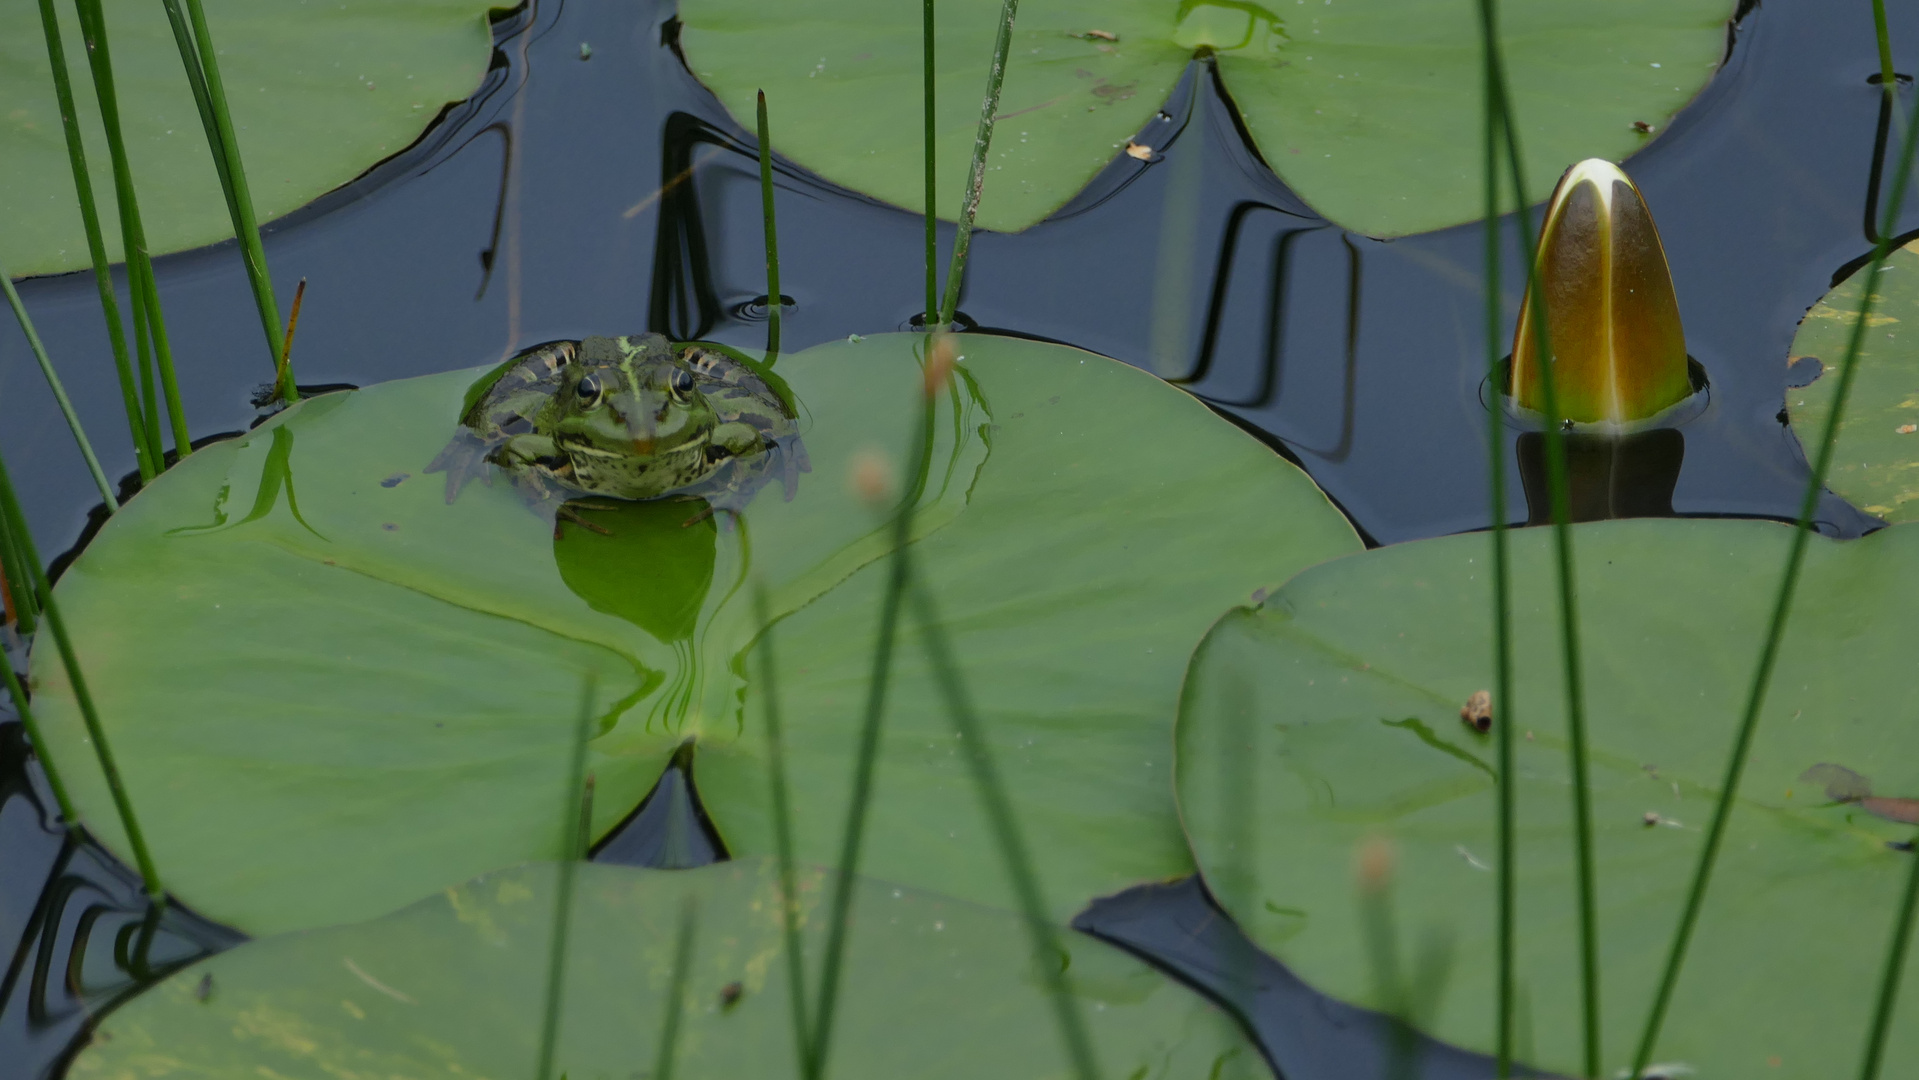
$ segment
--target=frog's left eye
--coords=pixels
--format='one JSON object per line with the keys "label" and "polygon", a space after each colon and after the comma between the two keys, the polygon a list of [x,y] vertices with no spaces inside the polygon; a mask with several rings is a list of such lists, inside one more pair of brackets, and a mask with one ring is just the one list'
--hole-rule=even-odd
{"label": "frog's left eye", "polygon": [[603,387],[596,374],[587,374],[581,378],[576,388],[576,394],[580,405],[585,408],[592,408],[598,405],[603,395]]}
{"label": "frog's left eye", "polygon": [[674,368],[668,378],[668,389],[675,398],[684,399],[692,392],[695,384],[694,375],[682,369]]}

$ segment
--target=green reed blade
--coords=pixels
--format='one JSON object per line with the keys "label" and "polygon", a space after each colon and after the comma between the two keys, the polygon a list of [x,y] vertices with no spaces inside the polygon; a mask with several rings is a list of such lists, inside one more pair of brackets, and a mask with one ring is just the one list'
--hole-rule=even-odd
{"label": "green reed blade", "polygon": [[1896,99],[1896,75],[1893,63],[1884,0],[1872,0],[1873,13],[1883,94],[1890,101]]}
{"label": "green reed blade", "polygon": [[1003,0],[995,46],[973,152],[969,180],[964,196],[938,324],[942,327],[949,325],[955,316],[978,205],[983,189],[986,167],[1018,0]]}
{"label": "green reed blade", "polygon": [[1912,864],[1889,946],[1877,1000],[1860,1071],[1861,1080],[1876,1080],[1880,1070],[1885,1040],[1891,1027],[1892,1015],[1900,985],[1903,979],[1915,908],[1919,903],[1919,855],[1910,859]]}
{"label": "green reed blade", "polygon": [[681,1025],[686,983],[689,975],[697,926],[697,913],[693,898],[688,896],[683,906],[676,946],[674,964],[666,1002],[652,1080],[671,1080],[676,1067],[678,1038]]}
{"label": "green reed blade", "polygon": [[923,113],[924,182],[925,278],[926,304],[922,320],[930,330],[936,322],[939,303],[937,253],[937,216],[935,82],[935,0],[922,0],[923,74]]}
{"label": "green reed blade", "polygon": [[[1601,1039],[1595,867],[1593,857],[1589,775],[1575,569],[1565,449],[1552,361],[1540,364],[1546,458],[1554,540],[1568,724],[1568,754],[1572,779],[1581,965],[1580,969],[1584,1075],[1598,1077]],[[1552,356],[1544,290],[1536,287],[1537,269],[1517,126],[1498,43],[1496,0],[1480,0],[1479,9],[1488,88],[1498,115],[1494,133],[1503,136],[1521,250],[1526,268],[1531,320],[1539,356]]]}
{"label": "green reed blade", "polygon": [[62,821],[69,824],[77,822],[78,817],[61,776],[46,748],[48,744],[43,738],[24,689],[11,665],[4,657],[0,657],[0,677],[4,678],[6,688],[24,727],[35,756],[39,761],[60,811]]}
{"label": "green reed blade", "polygon": [[33,634],[37,626],[37,614],[34,604],[26,564],[14,542],[4,514],[0,514],[0,595],[0,600],[4,600],[4,614],[13,620],[17,633],[23,636]]}
{"label": "green reed blade", "polygon": [[780,346],[781,317],[783,305],[779,279],[779,267],[772,173],[771,146],[765,93],[760,91],[757,98],[757,119],[758,153],[767,275],[768,341],[765,360],[769,365],[776,361]]}
{"label": "green reed blade", "polygon": [[119,505],[60,380],[4,266],[0,266],[0,285],[52,392],[102,497],[110,512],[118,510]]}
{"label": "green reed blade", "polygon": [[176,455],[183,458],[191,452],[190,439],[173,377],[170,352],[152,271],[118,110],[110,47],[100,0],[75,0],[112,164],[130,297],[134,310],[134,331],[139,354],[149,453],[157,470],[164,466],[158,409],[150,363],[158,365],[160,385],[168,392],[166,405],[172,421]]}
{"label": "green reed blade", "polygon": [[1856,373],[1857,364],[1881,272],[1894,247],[1891,239],[1913,171],[1915,145],[1919,145],[1919,109],[1914,109],[1905,132],[1894,184],[1884,209],[1878,240],[1867,268],[1857,315],[1842,358],[1838,384],[1801,502],[1785,566],[1739,726],[1723,776],[1718,797],[1656,993],[1635,1054],[1632,1076],[1640,1076],[1652,1056],[1696,924],[1769,686],[1812,528],[1811,522],[1831,464],[1839,428]]}
{"label": "green reed blade", "polygon": [[[217,138],[217,126],[192,30],[180,0],[162,0],[200,118],[211,146]],[[236,217],[238,213],[224,155],[216,149],[212,153],[213,162],[219,177],[230,215]]]}
{"label": "green reed blade", "polygon": [[803,949],[799,932],[799,900],[797,891],[789,793],[787,783],[773,641],[774,632],[764,587],[756,584],[754,598],[756,615],[761,631],[757,645],[767,738],[769,774],[781,895],[783,940],[788,970],[788,987],[797,1059],[803,1070],[810,1057]]}
{"label": "green reed blade", "polygon": [[1496,1076],[1503,1080],[1511,1075],[1513,1060],[1513,1020],[1516,910],[1516,848],[1514,839],[1515,777],[1513,734],[1516,715],[1513,694],[1509,540],[1507,531],[1504,410],[1499,398],[1501,363],[1500,227],[1498,160],[1500,129],[1491,50],[1486,50],[1484,80],[1485,271],[1487,374],[1489,389],[1488,427],[1494,653],[1494,700],[1498,770],[1497,800],[1496,1009]]}
{"label": "green reed blade", "polygon": [[54,4],[54,0],[39,0],[40,14],[77,197],[128,422],[138,468],[143,482],[151,480],[160,468],[159,462],[149,458],[145,423],[142,417],[115,289],[105,248],[95,197],[87,164]]}
{"label": "green reed blade", "polygon": [[[200,0],[185,0],[199,58],[199,72],[204,79],[207,107],[202,120],[211,119],[206,131],[211,151],[219,164],[217,169],[269,349],[269,360],[276,365],[284,352],[282,326],[261,240],[255,210],[230,114],[216,51]],[[277,395],[289,405],[299,399],[291,366],[279,371]],[[195,78],[192,64],[185,64],[190,83]]]}
{"label": "green reed blade", "polygon": [[[802,1073],[806,1080],[819,1080],[826,1072],[855,884],[879,748],[899,619],[908,574],[907,549],[916,505],[930,466],[933,404],[930,392],[922,403],[910,451],[908,476],[916,479],[906,485],[893,513],[887,571],[848,808],[829,912],[827,945],[822,960],[809,1055]],[[929,334],[929,354],[942,346]]]}
{"label": "green reed blade", "polygon": [[[1026,922],[1036,965],[1049,994],[1067,1054],[1078,1080],[1094,1080],[1101,1075],[1083,1017],[1058,958],[1065,955],[1049,917],[1033,863],[982,726],[937,613],[935,602],[923,580],[909,583],[910,596],[924,646],[981,803],[991,827]],[[903,552],[899,557],[902,564],[910,563]]]}
{"label": "green reed blade", "polygon": [[166,903],[165,892],[78,661],[77,654],[55,600],[52,587],[41,562],[3,460],[0,460],[0,514],[5,516],[15,551],[26,562],[46,625],[51,631],[77,703],[151,902],[158,907]]}
{"label": "green reed blade", "polygon": [[536,1072],[537,1080],[551,1080],[561,1021],[573,892],[577,868],[590,836],[590,801],[593,787],[587,782],[586,766],[596,690],[596,678],[589,673],[583,683],[560,818],[559,860],[552,927],[550,933],[543,1017]]}

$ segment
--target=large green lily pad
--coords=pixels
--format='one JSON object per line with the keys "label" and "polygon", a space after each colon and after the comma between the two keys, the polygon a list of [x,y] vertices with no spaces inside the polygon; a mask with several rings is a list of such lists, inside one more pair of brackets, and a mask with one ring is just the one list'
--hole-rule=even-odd
{"label": "large green lily pad", "polygon": [[[1222,78],[1263,157],[1306,202],[1342,226],[1380,237],[1423,232],[1481,217],[1483,203],[1481,54],[1476,9],[1468,0],[1381,0],[1255,4],[1241,0],[1063,0],[1019,9],[978,220],[984,228],[1016,232],[1060,208],[1145,127],[1198,50],[1216,53]],[[751,129],[757,90],[767,92],[775,149],[826,178],[923,213],[921,8],[890,1],[683,0],[681,41],[690,68]],[[1562,170],[1584,157],[1625,158],[1648,141],[1635,122],[1660,130],[1714,73],[1724,51],[1728,0],[1533,0],[1502,7],[1502,39],[1535,201],[1546,198]],[[1001,6],[998,0],[946,0],[937,11],[937,211],[958,214]]]}
{"label": "large green lily pad", "polygon": [[[883,583],[886,525],[847,483],[862,454],[902,454],[920,408],[919,336],[889,335],[819,347],[778,361],[801,407],[811,469],[788,502],[776,482],[760,491],[740,519],[682,524],[697,507],[641,505],[595,517],[608,536],[567,525],[559,541],[507,483],[473,484],[449,506],[440,477],[420,474],[448,437],[474,369],[308,400],[242,438],[201,450],[127,504],[64,575],[58,591],[157,863],[171,888],[204,913],[253,933],[363,919],[495,867],[556,854],[555,819],[583,677],[598,673],[596,833],[604,833],[640,802],[682,740],[699,739],[696,783],[733,853],[772,851],[760,701],[747,679],[755,581],[767,587],[777,633],[799,852],[814,863],[835,859]],[[1129,883],[1191,870],[1171,798],[1171,725],[1185,659],[1220,610],[1321,560],[1359,549],[1351,528],[1301,472],[1182,393],[1127,365],[1057,345],[966,335],[959,381],[935,403],[931,464],[918,496],[915,553],[946,618],[1059,916]],[[914,633],[903,637],[866,852],[869,873],[971,900],[1009,905],[1001,864]],[[91,826],[126,851],[55,652],[34,656],[41,721]]]}
{"label": "large green lily pad", "polygon": [[[556,877],[551,863],[490,874],[372,922],[251,942],[184,970],[108,1016],[67,1073],[76,1080],[134,1080],[164,1077],[333,1080],[343,1077],[461,1078],[535,1075]],[[584,866],[576,882],[561,1035],[553,1074],[587,1078],[644,1075],[655,1065],[685,907],[696,910],[693,950],[683,986],[675,1075],[689,1077],[796,1077],[777,881],[769,864],[754,859],[683,872]],[[872,881],[860,882],[832,1053],[832,1074],[843,1077],[1058,1077],[1070,1071],[1018,917]],[[1140,962],[1084,936],[1065,935],[1062,963],[1107,1075],[1173,1077],[1252,1075],[1259,1058],[1224,1015]],[[827,874],[809,871],[802,879],[806,941],[815,979],[826,931]]]}
{"label": "large green lily pad", "polygon": [[[1919,424],[1919,249],[1909,246],[1894,252],[1885,266],[1859,354],[1857,373],[1841,425],[1828,480],[1828,488],[1869,512],[1895,523],[1919,520]],[[1811,357],[1825,365],[1822,375],[1807,386],[1787,390],[1788,413],[1792,428],[1810,457],[1816,454],[1839,382],[1838,370],[1857,319],[1864,275],[1858,273],[1831,291],[1807,313],[1791,345],[1794,366]]]}
{"label": "large green lily pad", "polygon": [[[1440,1039],[1489,1051],[1494,1033],[1495,741],[1461,722],[1461,705],[1492,685],[1487,538],[1482,535],[1408,543],[1306,571],[1257,609],[1229,612],[1197,651],[1182,701],[1178,757],[1179,802],[1203,875],[1242,926],[1309,982],[1340,999],[1378,1005],[1363,944],[1353,860],[1362,842],[1382,836],[1394,847],[1401,940],[1446,934],[1455,947],[1449,986],[1428,1027]],[[1713,882],[1655,1061],[1687,1063],[1701,1076],[1827,1077],[1856,1063],[1875,1001],[1883,956],[1912,855],[1888,847],[1913,829],[1873,815],[1889,805],[1829,798],[1832,773],[1802,779],[1817,764],[1851,771],[1907,821],[1919,781],[1910,728],[1919,700],[1908,653],[1919,628],[1919,530],[1894,528],[1854,542],[1812,540],[1793,615]],[[1639,521],[1588,524],[1575,529],[1589,726],[1604,1038],[1603,1075],[1628,1066],[1717,793],[1791,532],[1776,523]],[[1518,949],[1523,1057],[1573,1076],[1581,1059],[1571,803],[1548,530],[1513,534],[1516,701],[1493,701],[1494,724],[1511,724],[1517,739]],[[1884,1074],[1903,1075],[1919,1061],[1919,994],[1902,995]]]}
{"label": "large green lily pad", "polygon": [[[486,17],[492,0],[206,0],[205,7],[256,209],[262,221],[283,215],[347,181],[412,142],[446,103],[470,95],[486,69],[492,43]],[[104,4],[120,112],[149,248],[155,255],[231,238],[232,227],[201,123],[164,8],[156,2]],[[90,265],[36,0],[0,0],[0,204],[0,260],[16,275],[67,271]],[[79,26],[71,3],[57,3],[62,35],[110,258],[121,258],[111,165]]]}

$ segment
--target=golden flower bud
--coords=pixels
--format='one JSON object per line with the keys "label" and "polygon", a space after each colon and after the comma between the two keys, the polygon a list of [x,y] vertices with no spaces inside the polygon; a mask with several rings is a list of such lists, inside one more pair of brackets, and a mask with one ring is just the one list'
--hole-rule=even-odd
{"label": "golden flower bud", "polygon": [[[1535,282],[1545,289],[1548,329],[1560,418],[1577,422],[1629,422],[1647,419],[1685,399],[1692,391],[1682,325],[1671,277],[1655,224],[1636,185],[1615,164],[1599,159],[1587,159],[1572,167],[1559,182],[1549,206],[1535,263]],[[1545,411],[1530,288],[1519,317],[1512,358],[1512,393],[1521,408]]]}

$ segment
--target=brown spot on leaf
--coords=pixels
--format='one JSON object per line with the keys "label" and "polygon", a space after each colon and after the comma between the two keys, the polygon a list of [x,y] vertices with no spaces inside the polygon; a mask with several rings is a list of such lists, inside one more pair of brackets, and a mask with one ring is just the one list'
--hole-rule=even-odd
{"label": "brown spot on leaf", "polygon": [[1461,721],[1483,735],[1491,729],[1493,716],[1491,693],[1485,689],[1473,693],[1460,710]]}

